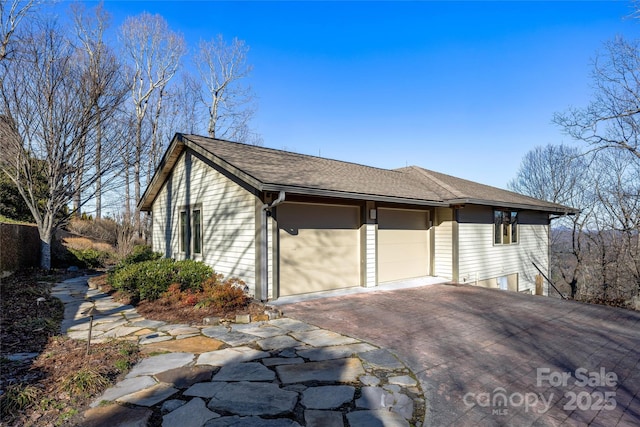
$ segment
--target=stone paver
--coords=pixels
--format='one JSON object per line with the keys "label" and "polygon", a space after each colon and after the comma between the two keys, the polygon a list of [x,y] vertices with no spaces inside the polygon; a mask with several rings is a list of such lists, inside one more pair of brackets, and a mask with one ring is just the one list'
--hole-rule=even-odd
{"label": "stone paver", "polygon": [[301,402],[304,407],[311,409],[332,409],[340,407],[344,404],[352,401],[354,397],[355,388],[351,386],[341,385],[336,386],[328,386],[308,387],[302,394],[302,398]]}
{"label": "stone paver", "polygon": [[344,426],[342,413],[338,411],[312,410],[305,410],[304,415],[305,421],[307,427],[342,427]]}
{"label": "stone paver", "polygon": [[291,335],[298,340],[307,344],[317,347],[323,347],[337,345],[355,343],[359,341],[350,337],[341,335],[331,331],[322,329],[311,330],[298,332],[292,332]]}
{"label": "stone paver", "polygon": [[305,349],[297,352],[301,357],[314,361],[318,361],[342,358],[349,357],[354,354],[366,353],[378,349],[375,347],[366,343],[355,343],[357,344],[338,345],[326,347]]}
{"label": "stone paver", "polygon": [[168,384],[161,383],[128,395],[122,396],[115,400],[118,402],[122,402],[149,407],[165,400],[177,393],[179,390]]}
{"label": "stone paver", "polygon": [[214,411],[223,411],[238,415],[257,416],[271,416],[280,415],[292,412],[298,400],[298,393],[281,389],[277,384],[269,383],[237,382],[239,383],[222,383],[222,387],[212,396],[207,406]]}
{"label": "stone paver", "polygon": [[298,346],[303,344],[301,342],[287,335],[280,335],[259,340],[256,344],[263,350],[271,350],[281,348],[293,347]]}
{"label": "stone paver", "polygon": [[155,375],[155,378],[160,382],[170,384],[177,388],[183,389],[189,387],[194,384],[211,380],[213,374],[214,368],[206,365],[204,366],[189,366],[168,370]]}
{"label": "stone paver", "polygon": [[147,353],[160,352],[164,351],[173,352],[185,352],[197,354],[218,350],[225,344],[220,341],[200,335],[181,339],[177,336],[175,340],[166,340],[161,342],[145,344],[142,350]]}
{"label": "stone paver", "polygon": [[[113,339],[130,340],[139,344],[144,358],[132,368],[125,378],[93,401],[82,425],[112,427],[158,425],[187,427],[194,426],[263,427],[342,426],[350,413],[357,411],[354,423],[360,420],[371,421],[377,412],[374,405],[364,405],[356,389],[377,386],[394,405],[385,408],[395,410],[403,403],[406,410],[379,418],[387,425],[406,425],[396,422],[396,416],[405,417],[401,420],[420,426],[425,405],[419,385],[410,382],[412,374],[404,364],[389,363],[396,357],[374,345],[294,319],[286,318],[242,324],[224,323],[217,326],[174,324],[144,319],[130,306],[121,306],[98,290],[87,290],[86,278],[57,285],[54,291],[65,303],[64,329],[71,338],[87,340],[89,319],[80,312],[93,306],[85,297],[90,296],[104,315],[95,316],[92,343]],[[413,411],[413,401],[422,411]]]}
{"label": "stone paver", "polygon": [[194,398],[187,403],[174,410],[174,411],[163,417],[163,427],[172,427],[176,426],[185,427],[200,427],[210,420],[215,418],[219,418],[220,414],[207,409],[205,401],[199,398]]}
{"label": "stone paver", "polygon": [[146,375],[153,375],[165,371],[185,366],[193,362],[195,355],[192,353],[169,353],[155,356],[144,359],[140,362],[127,374],[126,378],[131,378]]}
{"label": "stone paver", "polygon": [[410,425],[402,416],[394,412],[390,412],[385,410],[367,410],[365,411],[354,411],[347,414],[347,417],[350,427],[409,427]]}
{"label": "stone paver", "polygon": [[231,330],[224,326],[214,326],[202,329],[202,334],[209,337],[217,339],[233,346],[245,345],[258,340],[260,337],[253,335]]}
{"label": "stone paver", "polygon": [[262,364],[255,362],[246,362],[248,363],[229,364],[222,367],[217,374],[216,373],[211,381],[273,381],[275,378],[275,373]]}
{"label": "stone paver", "polygon": [[339,359],[317,362],[309,362],[304,364],[280,365],[276,367],[278,375],[283,384],[302,383],[310,381],[348,383],[357,381],[357,378],[365,372],[359,359],[355,358],[349,358],[347,359]]}
{"label": "stone paver", "polygon": [[131,394],[150,387],[155,386],[158,382],[151,376],[136,376],[138,377],[126,379],[120,382],[114,387],[107,389],[102,395],[92,402],[91,407],[96,407],[105,401],[114,401],[123,396]]}
{"label": "stone paver", "polygon": [[301,427],[296,421],[284,418],[268,419],[255,416],[246,417],[234,416],[229,416],[211,420],[204,425],[204,427]]}
{"label": "stone paver", "polygon": [[[461,285],[432,285],[419,288],[343,296],[279,306],[286,315],[347,336],[358,337],[382,349],[359,354],[364,366],[388,368],[397,363],[388,354],[397,355],[418,380],[426,396],[426,426],[497,426],[501,425],[536,426],[580,426],[585,425],[621,427],[640,424],[640,313],[621,309]],[[616,408],[598,411],[564,408],[568,402],[567,393],[582,393],[592,399],[604,392],[615,393]],[[602,369],[617,376],[616,386],[577,386],[576,371],[579,367],[598,376]],[[484,395],[491,396],[501,390],[518,403],[519,394],[537,395],[538,403],[495,407],[482,401]],[[379,410],[346,413],[350,425],[383,425],[373,417]],[[551,386],[549,375],[569,375],[566,385]],[[412,389],[408,382],[388,379],[406,391]],[[384,382],[377,384],[365,381],[393,393]],[[542,401],[542,397],[552,403],[547,407]],[[547,369],[540,375],[538,369]],[[327,316],[328,306],[332,316]]]}
{"label": "stone paver", "polygon": [[236,347],[234,348],[230,348],[203,353],[197,358],[197,365],[205,365],[222,366],[233,363],[239,363],[269,357],[270,353],[262,352],[264,351],[255,350],[249,347]]}
{"label": "stone paver", "polygon": [[93,408],[85,412],[82,427],[146,427],[153,413],[150,409],[144,408],[131,408],[116,404],[108,406]]}

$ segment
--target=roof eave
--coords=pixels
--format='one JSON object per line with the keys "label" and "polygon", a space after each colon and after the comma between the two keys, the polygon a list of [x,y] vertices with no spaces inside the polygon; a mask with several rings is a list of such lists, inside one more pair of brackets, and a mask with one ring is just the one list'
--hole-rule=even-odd
{"label": "roof eave", "polygon": [[308,196],[327,197],[346,199],[351,199],[382,202],[411,204],[424,206],[446,207],[450,204],[444,202],[438,201],[398,197],[361,193],[322,189],[309,187],[286,185],[277,184],[264,184],[261,190],[274,192],[283,191],[289,193]]}
{"label": "roof eave", "polygon": [[159,164],[151,181],[141,198],[138,208],[142,211],[151,211],[153,203],[162,186],[171,172],[180,155],[187,148],[213,163],[214,164],[260,191],[262,191],[262,182],[193,142],[181,134],[177,133]]}
{"label": "roof eave", "polygon": [[173,138],[168,148],[162,158],[150,182],[144,192],[137,206],[140,211],[147,212],[151,211],[153,202],[180,155],[183,152],[185,144],[181,134],[176,133]]}
{"label": "roof eave", "polygon": [[580,213],[579,209],[559,205],[557,206],[547,206],[531,204],[521,203],[505,202],[493,200],[489,200],[468,198],[462,198],[458,199],[447,200],[450,206],[457,205],[463,205],[468,204],[515,209],[532,210],[540,211],[550,213],[566,215],[574,215]]}

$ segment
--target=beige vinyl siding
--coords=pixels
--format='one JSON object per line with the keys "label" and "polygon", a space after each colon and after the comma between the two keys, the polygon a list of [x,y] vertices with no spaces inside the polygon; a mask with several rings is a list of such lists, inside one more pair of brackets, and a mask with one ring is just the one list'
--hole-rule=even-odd
{"label": "beige vinyl siding", "polygon": [[459,282],[473,283],[477,282],[492,283],[491,279],[517,274],[518,280],[518,291],[530,290],[535,294],[535,278],[538,273],[532,263],[533,261],[544,271],[548,271],[548,238],[549,228],[546,222],[546,215],[524,212],[519,213],[519,240],[518,244],[502,245],[493,244],[494,234],[493,224],[487,222],[491,221],[493,210],[488,208],[470,207],[461,210],[459,220]]}
{"label": "beige vinyl siding", "polygon": [[363,257],[364,263],[364,275],[363,286],[368,287],[372,287],[377,285],[376,256],[376,224],[363,224],[362,228],[363,238],[363,242],[362,246],[364,251]]}
{"label": "beige vinyl siding", "polygon": [[226,277],[238,277],[246,282],[253,294],[255,289],[255,196],[245,189],[220,173],[191,153],[187,152],[181,155],[172,172],[160,191],[153,205],[153,248],[167,257],[184,260],[186,254],[180,251],[179,242],[179,213],[186,208],[197,204],[201,207],[202,217],[202,254],[191,255],[192,259],[203,261]]}
{"label": "beige vinyl siding", "polygon": [[433,257],[434,263],[434,275],[440,277],[452,280],[453,276],[453,217],[452,210],[447,208],[435,208],[435,217],[433,222],[434,246],[434,253]]}

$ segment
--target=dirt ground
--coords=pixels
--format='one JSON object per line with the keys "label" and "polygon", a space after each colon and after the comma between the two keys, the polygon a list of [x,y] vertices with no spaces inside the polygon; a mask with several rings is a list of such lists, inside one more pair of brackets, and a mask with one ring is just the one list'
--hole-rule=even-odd
{"label": "dirt ground", "polygon": [[[141,357],[137,345],[124,341],[114,341],[98,344],[92,344],[90,354],[86,355],[86,342],[71,340],[59,335],[60,324],[63,319],[64,307],[60,301],[49,296],[54,283],[71,277],[63,272],[45,275],[38,271],[32,271],[3,279],[0,283],[0,427],[29,426],[75,426],[80,422],[82,414],[92,400],[110,386],[124,377],[132,365]],[[197,309],[190,307],[176,307],[161,301],[143,303],[136,308],[142,316],[149,319],[180,323],[201,324],[204,317],[217,317],[223,319],[234,319],[236,314],[251,314],[255,318],[264,315],[265,305],[253,302],[246,308],[230,311],[217,311],[213,308]],[[38,353],[37,357],[21,361],[13,361],[8,358],[17,353]],[[46,300],[37,303],[40,296]],[[97,281],[104,284],[104,277]],[[86,274],[82,271],[75,274]]]}

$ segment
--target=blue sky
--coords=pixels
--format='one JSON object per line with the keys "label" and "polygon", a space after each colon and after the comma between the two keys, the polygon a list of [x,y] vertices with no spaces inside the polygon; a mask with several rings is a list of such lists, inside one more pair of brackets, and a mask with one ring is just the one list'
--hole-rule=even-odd
{"label": "blue sky", "polygon": [[119,26],[126,16],[145,12],[160,13],[174,30],[182,32],[193,49],[200,39],[210,39],[219,33],[245,40],[250,47],[249,61],[255,67],[250,82],[258,98],[259,108],[253,124],[266,146],[386,168],[414,165],[504,188],[514,176],[525,153],[540,144],[571,142],[551,121],[554,112],[586,104],[590,97],[590,62],[605,41],[619,35],[635,39],[640,22],[625,17],[631,12],[631,2],[483,2],[366,2],[331,2],[106,1],[105,8],[113,14],[113,27]]}

